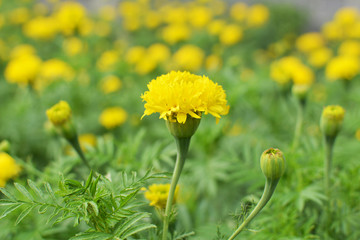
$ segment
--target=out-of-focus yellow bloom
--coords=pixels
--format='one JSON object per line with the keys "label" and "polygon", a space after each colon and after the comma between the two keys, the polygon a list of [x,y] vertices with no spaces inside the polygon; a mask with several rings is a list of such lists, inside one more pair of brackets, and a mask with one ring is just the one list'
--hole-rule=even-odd
{"label": "out-of-focus yellow bloom", "polygon": [[94,26],[95,25],[93,21],[89,18],[85,18],[79,23],[78,30],[81,36],[87,36],[91,34],[93,32]]}
{"label": "out-of-focus yellow bloom", "polygon": [[344,41],[339,47],[338,50],[338,54],[341,55],[347,55],[351,56],[358,57],[360,56],[360,42],[355,40],[346,40],[348,41]]}
{"label": "out-of-focus yellow bloom", "polygon": [[189,13],[189,21],[191,25],[197,28],[202,28],[204,27],[211,21],[212,17],[212,13],[210,9],[206,7],[202,6],[197,6],[193,8],[192,8]]}
{"label": "out-of-focus yellow bloom", "polygon": [[26,85],[33,82],[35,79],[40,69],[41,64],[42,62],[40,58],[35,55],[30,54],[27,54],[20,56],[13,59],[9,62],[5,69],[5,73],[4,74],[7,81],[11,83],[16,83],[20,85]]}
{"label": "out-of-focus yellow bloom", "polygon": [[322,28],[322,33],[325,38],[329,40],[339,40],[343,38],[344,37],[344,33],[343,28],[339,23],[332,21],[333,22],[328,22],[323,25]]}
{"label": "out-of-focus yellow bloom", "polygon": [[92,148],[96,146],[97,142],[96,136],[94,134],[90,134],[91,133],[87,134],[83,134],[79,135],[79,141],[81,149],[85,152],[88,147],[92,147]]}
{"label": "out-of-focus yellow bloom", "polygon": [[247,19],[246,17],[247,25],[250,27],[258,27],[262,26],[268,21],[269,17],[269,12],[268,8],[264,5],[260,4],[254,4],[256,5],[252,5],[248,10]]}
{"label": "out-of-focus yellow bloom", "polygon": [[101,71],[108,71],[113,70],[113,69],[115,65],[118,61],[119,59],[119,55],[117,51],[113,50],[108,50],[110,51],[106,51],[101,55],[96,64],[97,64],[97,68]]}
{"label": "out-of-focus yellow bloom", "polygon": [[58,10],[54,15],[56,19],[59,28],[61,32],[65,35],[71,35],[75,33],[75,31],[79,29],[79,27],[86,18],[86,11],[84,7],[80,3],[74,2],[69,2],[63,2],[60,6]]}
{"label": "out-of-focus yellow bloom", "polygon": [[36,50],[32,45],[26,44],[21,44],[12,49],[12,50],[10,54],[10,58],[13,59],[26,55],[34,55],[36,54]]}
{"label": "out-of-focus yellow bloom", "polygon": [[83,43],[79,38],[75,37],[71,37],[66,39],[63,41],[63,49],[65,53],[69,56],[74,56],[82,52],[84,47],[83,44]]}
{"label": "out-of-focus yellow bloom", "polygon": [[56,104],[46,111],[47,116],[51,123],[56,126],[63,126],[63,125],[71,120],[72,113],[71,109],[69,105],[66,101],[60,101],[60,102]]}
{"label": "out-of-focus yellow bloom", "polygon": [[145,56],[146,52],[146,48],[142,46],[136,46],[129,49],[126,54],[125,59],[128,63],[134,64],[138,62]]}
{"label": "out-of-focus yellow bloom", "polygon": [[162,18],[159,13],[158,13],[155,11],[147,11],[146,13],[145,11],[144,24],[145,26],[150,29],[153,29],[159,26],[162,22]]}
{"label": "out-of-focus yellow bloom", "polygon": [[237,25],[233,24],[232,24],[225,26],[222,30],[219,36],[219,39],[222,44],[227,45],[233,45],[239,42],[243,37],[243,31],[241,27]]}
{"label": "out-of-focus yellow bloom", "polygon": [[202,49],[196,46],[192,45],[185,45],[179,49],[173,56],[173,60],[176,66],[181,70],[186,70],[195,71],[199,70],[202,66],[204,59],[205,54],[204,53]]}
{"label": "out-of-focus yellow bloom", "polygon": [[292,74],[293,83],[296,85],[302,85],[311,86],[314,81],[314,74],[312,70],[308,67],[306,65],[300,64],[302,65],[297,66],[295,70]]}
{"label": "out-of-focus yellow bloom", "polygon": [[164,19],[165,22],[171,25],[176,25],[180,24],[181,25],[188,21],[188,16],[186,7],[174,6],[166,6],[162,8],[161,11],[163,13]]}
{"label": "out-of-focus yellow bloom", "polygon": [[338,80],[350,80],[356,76],[360,71],[360,62],[358,58],[357,57],[349,56],[343,55],[345,56],[337,56],[330,60],[326,67],[326,71],[325,71],[327,79],[331,81]]}
{"label": "out-of-focus yellow bloom", "polygon": [[116,76],[112,75],[111,75],[104,77],[100,82],[100,87],[103,93],[107,94],[118,91],[122,87],[122,83],[120,79]]}
{"label": "out-of-focus yellow bloom", "polygon": [[296,41],[296,47],[301,51],[305,53],[308,53],[324,46],[324,40],[321,34],[316,32],[309,32],[311,33],[306,33],[300,36]]}
{"label": "out-of-focus yellow bloom", "polygon": [[355,23],[349,27],[345,29],[345,33],[346,37],[356,39],[360,39],[360,21],[359,21]]}
{"label": "out-of-focus yellow bloom", "polygon": [[41,3],[36,3],[33,8],[33,11],[35,15],[40,16],[44,16],[48,13],[49,9],[48,8],[45,4]]}
{"label": "out-of-focus yellow bloom", "polygon": [[213,54],[213,55],[208,56],[205,61],[205,66],[208,71],[212,71],[219,70],[221,68],[222,64],[222,59],[218,56]]}
{"label": "out-of-focus yellow bloom", "polygon": [[11,156],[4,152],[0,152],[0,187],[5,187],[6,182],[10,179],[16,177],[20,173],[21,169],[20,167]]}
{"label": "out-of-focus yellow bloom", "polygon": [[360,129],[357,129],[356,133],[355,134],[356,139],[359,141],[360,141]]}
{"label": "out-of-focus yellow bloom", "polygon": [[308,59],[309,63],[313,66],[319,68],[323,67],[331,58],[332,57],[332,53],[331,49],[324,47],[322,47],[318,49],[313,51],[309,54]]}
{"label": "out-of-focus yellow bloom", "polygon": [[39,90],[41,90],[47,86],[48,85],[57,80],[61,80],[70,81],[74,78],[74,70],[65,62],[58,59],[52,59],[45,61],[41,66],[37,80],[34,87]]}
{"label": "out-of-focus yellow bloom", "polygon": [[127,18],[123,20],[123,25],[124,29],[125,29],[132,32],[137,31],[141,26],[141,22],[139,18]]}
{"label": "out-of-focus yellow bloom", "polygon": [[352,24],[359,20],[359,13],[357,9],[352,7],[345,7],[340,9],[335,13],[334,20],[338,23],[344,26],[347,26]]}
{"label": "out-of-focus yellow bloom", "polygon": [[112,108],[108,108],[103,111],[100,116],[99,119],[100,124],[106,128],[107,129],[112,129],[121,125],[127,120],[128,115],[126,111],[120,107],[110,107]]}
{"label": "out-of-focus yellow bloom", "polygon": [[134,1],[122,1],[119,6],[119,11],[121,15],[122,16],[127,19],[132,18],[132,19],[137,18],[142,14],[141,7],[138,2]]}
{"label": "out-of-focus yellow bloom", "polygon": [[248,7],[245,3],[239,2],[234,4],[233,4],[230,9],[230,14],[231,18],[237,21],[245,21],[246,17],[247,17]]}
{"label": "out-of-focus yellow bloom", "polygon": [[202,114],[212,114],[218,121],[221,117],[221,115],[226,115],[230,109],[227,103],[225,92],[221,86],[211,81],[208,77],[195,75],[188,72],[178,72],[172,71],[153,80],[148,85],[148,90],[141,96],[145,103],[145,110],[142,117],[158,112],[160,113],[160,118],[167,120],[171,122],[185,123],[189,115],[193,118],[200,119]]}
{"label": "out-of-focus yellow bloom", "polygon": [[107,21],[111,21],[115,20],[116,16],[116,11],[114,7],[115,6],[108,5],[104,5],[106,6],[101,7],[99,11],[99,17],[103,20]]}
{"label": "out-of-focus yellow bloom", "polygon": [[9,13],[9,19],[10,23],[15,24],[22,24],[26,22],[30,17],[30,13],[28,9],[24,7],[20,8],[17,8],[13,10]]}
{"label": "out-of-focus yellow bloom", "polygon": [[189,28],[184,24],[171,24],[163,28],[162,33],[162,37],[164,41],[170,44],[174,44],[181,41],[187,40],[190,36],[191,33]]}
{"label": "out-of-focus yellow bloom", "polygon": [[169,60],[171,53],[169,47],[163,44],[159,43],[154,43],[156,44],[152,44],[147,50],[147,55],[149,55],[152,59],[158,63],[162,63],[168,60]]}
{"label": "out-of-focus yellow bloom", "polygon": [[145,75],[155,70],[157,66],[157,61],[154,59],[150,55],[146,55],[136,63],[135,67],[135,71],[141,75]]}
{"label": "out-of-focus yellow bloom", "polygon": [[39,16],[27,22],[23,27],[23,31],[25,35],[31,38],[35,39],[48,40],[54,38],[58,31],[58,25],[56,20],[52,17],[45,17]]}
{"label": "out-of-focus yellow bloom", "polygon": [[210,34],[215,35],[219,35],[221,32],[223,28],[226,24],[227,23],[223,20],[221,19],[217,19],[212,21],[208,24],[208,25],[207,29]]}
{"label": "out-of-focus yellow bloom", "polygon": [[104,21],[99,21],[94,24],[94,28],[93,30],[96,35],[102,37],[108,36],[111,32],[111,26],[108,22]]}
{"label": "out-of-focus yellow bloom", "polygon": [[[148,187],[148,189],[144,188],[141,190],[147,190],[144,194],[145,198],[150,201],[150,206],[153,206],[160,209],[165,209],[170,188],[170,184],[153,184]],[[177,195],[178,197],[179,186],[176,186],[174,197],[173,204],[176,203]]]}

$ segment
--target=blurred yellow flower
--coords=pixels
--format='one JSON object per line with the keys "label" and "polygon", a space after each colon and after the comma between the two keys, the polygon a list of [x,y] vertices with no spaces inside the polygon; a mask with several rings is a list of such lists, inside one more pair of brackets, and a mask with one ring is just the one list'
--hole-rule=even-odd
{"label": "blurred yellow flower", "polygon": [[99,21],[95,23],[93,27],[93,32],[98,36],[103,37],[108,36],[111,32],[112,31],[111,26],[108,21]]}
{"label": "blurred yellow flower", "polygon": [[135,47],[131,47],[127,52],[125,56],[125,60],[129,63],[134,64],[138,62],[145,56],[146,52],[146,48],[142,46],[133,46]]}
{"label": "blurred yellow flower", "polygon": [[248,7],[245,3],[239,2],[234,4],[233,4],[230,9],[230,14],[231,18],[237,21],[245,21],[246,17],[247,17]]}
{"label": "blurred yellow flower", "polygon": [[344,33],[343,28],[339,23],[332,21],[333,22],[328,22],[323,25],[322,28],[322,33],[325,38],[329,40],[339,40],[343,38],[344,37]]}
{"label": "blurred yellow flower", "polygon": [[106,108],[101,114],[99,118],[99,123],[107,129],[112,129],[121,125],[127,120],[128,115],[126,111],[120,107],[113,107],[109,108]]}
{"label": "blurred yellow flower", "polygon": [[138,2],[134,1],[121,1],[121,3],[119,5],[119,11],[122,17],[126,18],[138,18],[141,14],[141,7]]}
{"label": "blurred yellow flower", "polygon": [[107,94],[118,91],[122,87],[122,83],[120,79],[116,76],[114,75],[110,75],[105,77],[100,81],[100,87],[103,93]]}
{"label": "blurred yellow flower", "polygon": [[196,28],[202,28],[204,27],[211,21],[212,17],[212,13],[210,9],[206,7],[202,6],[197,6],[190,9],[189,14],[189,20],[190,24]]}
{"label": "blurred yellow flower", "polygon": [[74,71],[67,63],[61,60],[57,59],[51,59],[46,61],[41,65],[37,80],[36,79],[35,85],[34,87],[39,90],[41,90],[44,88],[48,85],[57,80],[61,80],[70,81],[75,77]]}
{"label": "blurred yellow flower", "polygon": [[50,108],[46,111],[46,114],[51,123],[56,126],[61,126],[70,121],[72,114],[71,108],[70,108],[69,104],[65,101],[60,101],[60,102],[56,104]]}
{"label": "blurred yellow flower", "polygon": [[147,55],[149,55],[152,59],[158,63],[162,63],[169,60],[171,53],[169,47],[164,44],[159,43],[155,43],[150,46],[149,47],[147,50]]}
{"label": "blurred yellow flower", "polygon": [[29,54],[25,54],[10,60],[7,66],[6,66],[4,75],[6,80],[11,83],[16,83],[24,86],[33,82],[38,74],[42,62],[40,58],[35,55]]}
{"label": "blurred yellow flower", "polygon": [[44,17],[41,16],[34,18],[29,21],[25,24],[24,23],[23,30],[24,34],[29,37],[35,39],[48,40],[54,38],[58,31],[58,25],[56,20],[52,17]]}
{"label": "blurred yellow flower", "polygon": [[164,41],[170,44],[174,44],[188,39],[189,38],[191,33],[189,27],[188,27],[184,24],[172,24],[163,28],[162,33],[162,37]]}
{"label": "blurred yellow flower", "polygon": [[292,74],[293,83],[296,85],[302,85],[311,86],[314,81],[315,77],[313,72],[310,68],[305,65],[301,64],[302,65],[297,66],[293,73]]}
{"label": "blurred yellow flower", "polygon": [[97,68],[101,71],[109,71],[114,69],[116,63],[118,62],[119,58],[119,53],[115,50],[109,50],[107,51],[106,51],[101,55],[96,64]]}
{"label": "blurred yellow flower", "polygon": [[9,13],[9,19],[10,23],[15,24],[22,24],[26,22],[30,17],[30,13],[28,9],[24,7],[20,7],[22,8],[17,8],[13,10]]}
{"label": "blurred yellow flower", "polygon": [[207,29],[210,34],[213,35],[219,35],[221,32],[223,28],[226,24],[227,23],[223,20],[221,19],[217,19],[212,21],[208,24],[208,25]]}
{"label": "blurred yellow flower", "polygon": [[351,56],[358,57],[360,56],[360,42],[355,40],[348,40],[341,43],[341,44],[338,49],[338,54],[341,55],[347,55]]}
{"label": "blurred yellow flower", "polygon": [[353,24],[354,23],[359,20],[359,13],[357,9],[352,7],[345,7],[340,9],[335,13],[334,20],[338,23],[344,26]]}
{"label": "blurred yellow flower", "polygon": [[74,34],[75,32],[86,18],[86,10],[83,5],[77,2],[73,2],[69,1],[67,2],[63,2],[60,6],[56,13],[53,14],[56,19],[57,24],[61,32],[66,36]]}
{"label": "blurred yellow flower", "polygon": [[311,33],[306,33],[298,37],[298,38],[296,41],[296,47],[301,51],[305,53],[308,53],[324,46],[325,42],[321,34],[316,32],[309,32]]}
{"label": "blurred yellow flower", "polygon": [[159,26],[162,22],[162,17],[158,12],[154,11],[146,11],[145,14],[144,20],[144,24],[147,28],[152,29],[153,29]]}
{"label": "blurred yellow flower", "polygon": [[360,73],[360,62],[358,58],[357,57],[349,56],[343,55],[345,56],[337,56],[330,60],[326,67],[326,71],[325,71],[327,79],[331,81],[338,80],[350,80]]}
{"label": "blurred yellow flower", "polygon": [[20,167],[11,156],[4,152],[0,152],[0,187],[5,187],[6,182],[10,179],[15,177],[20,173],[21,169]]}
{"label": "blurred yellow flower", "polygon": [[319,68],[323,67],[331,58],[332,57],[332,53],[331,49],[324,47],[322,47],[318,49],[313,51],[309,54],[308,59],[309,63],[313,66]]}
{"label": "blurred yellow flower", "polygon": [[[169,191],[170,189],[170,184],[153,184],[148,187],[148,189],[144,188],[141,190],[147,190],[144,194],[145,198],[150,201],[150,206],[153,206],[160,209],[165,209]],[[176,186],[173,203],[176,203],[176,201],[179,189],[179,186]]]}
{"label": "blurred yellow flower", "polygon": [[136,63],[135,67],[135,71],[139,74],[141,75],[145,75],[155,70],[157,66],[157,61],[151,56],[147,54]]}
{"label": "blurred yellow flower", "polygon": [[97,142],[96,136],[93,134],[89,133],[87,134],[83,134],[79,135],[79,141],[81,149],[82,149],[85,153],[87,148],[92,147],[92,148],[96,146]]}
{"label": "blurred yellow flower", "polygon": [[196,46],[192,45],[183,45],[178,51],[174,53],[173,57],[173,61],[174,61],[176,67],[181,70],[186,70],[195,71],[199,70],[202,66],[204,59],[205,55],[202,49]]}
{"label": "blurred yellow flower", "polygon": [[222,59],[218,56],[213,54],[209,56],[208,56],[205,61],[205,67],[208,71],[212,71],[219,70],[221,68],[222,64]]}
{"label": "blurred yellow flower", "polygon": [[176,6],[169,6],[169,5],[162,8],[161,11],[162,12],[164,17],[164,21],[170,25],[182,25],[186,23],[188,19],[188,13],[187,15],[188,9],[187,11],[186,7]]}
{"label": "blurred yellow flower", "polygon": [[226,25],[222,30],[219,36],[219,39],[222,44],[227,45],[233,45],[239,42],[243,37],[243,31],[241,27],[240,26],[233,24],[229,24],[231,25]]}
{"label": "blurred yellow flower", "polygon": [[64,52],[69,56],[73,56],[77,55],[83,51],[84,47],[83,43],[80,38],[75,37],[72,37],[64,39],[63,44],[62,44]]}
{"label": "blurred yellow flower", "polygon": [[248,10],[246,21],[247,21],[247,25],[250,27],[258,27],[262,26],[268,21],[269,17],[269,12],[268,8],[264,5],[260,4],[253,4]]}
{"label": "blurred yellow flower", "polygon": [[148,85],[148,89],[141,97],[145,102],[145,110],[142,117],[158,112],[160,113],[160,118],[173,122],[185,123],[187,119],[188,115],[194,118],[201,118],[202,113],[207,114],[209,113],[215,117],[218,121],[221,117],[221,115],[226,115],[230,109],[227,103],[225,92],[221,86],[211,81],[208,77],[195,75],[188,72],[179,72],[172,71],[153,80]]}
{"label": "blurred yellow flower", "polygon": [[12,59],[26,55],[34,55],[36,54],[36,50],[32,45],[26,44],[20,44],[22,45],[18,45],[11,50],[10,54],[10,58]]}
{"label": "blurred yellow flower", "polygon": [[99,11],[99,17],[103,20],[107,21],[111,21],[115,20],[116,16],[116,11],[114,6],[110,5],[106,5],[102,7],[101,7]]}

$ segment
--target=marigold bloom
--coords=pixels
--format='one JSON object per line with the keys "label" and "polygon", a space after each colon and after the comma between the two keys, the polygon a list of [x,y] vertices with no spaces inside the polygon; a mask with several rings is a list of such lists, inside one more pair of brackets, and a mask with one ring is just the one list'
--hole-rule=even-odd
{"label": "marigold bloom", "polygon": [[52,107],[46,111],[48,118],[53,125],[57,126],[61,126],[63,125],[71,119],[71,115],[72,115],[71,109],[69,105],[66,101],[60,101],[60,102],[56,104]]}
{"label": "marigold bloom", "polygon": [[13,48],[10,53],[10,58],[13,59],[26,55],[34,55],[36,54],[36,50],[32,45],[26,44],[22,44]]}
{"label": "marigold bloom", "polygon": [[196,46],[192,45],[186,45],[182,47],[173,55],[173,59],[175,66],[179,69],[184,70],[195,71],[199,70],[202,66],[204,59],[205,54],[204,53],[202,49]]}
{"label": "marigold bloom", "polygon": [[95,147],[97,142],[96,136],[92,134],[88,133],[90,134],[81,134],[79,137],[79,141],[81,148],[84,152],[86,152],[86,148],[90,146],[91,147]]}
{"label": "marigold bloom", "polygon": [[26,85],[33,82],[35,79],[40,69],[41,64],[42,62],[40,58],[35,55],[30,54],[26,54],[11,60],[8,64],[5,69],[5,73],[4,74],[7,81],[11,83],[16,83],[20,85]]}
{"label": "marigold bloom", "polygon": [[162,37],[164,41],[170,44],[174,44],[184,40],[187,40],[190,36],[191,33],[189,28],[184,24],[171,24],[167,26],[162,30]]}
{"label": "marigold bloom", "polygon": [[65,35],[72,35],[75,31],[75,30],[79,29],[81,25],[86,19],[86,10],[80,3],[74,2],[63,2],[57,12],[53,15],[56,19],[59,28],[61,32]]}
{"label": "marigold bloom", "polygon": [[83,50],[84,46],[83,42],[78,38],[74,37],[70,37],[72,38],[68,38],[63,41],[63,49],[68,56],[74,56],[78,54]]}
{"label": "marigold bloom", "polygon": [[189,21],[191,25],[197,28],[201,28],[204,27],[211,21],[212,17],[212,13],[210,9],[206,7],[202,6],[198,6],[191,9],[190,8],[189,16],[193,16],[189,18]]}
{"label": "marigold bloom", "polygon": [[122,82],[121,81],[118,77],[113,75],[109,75],[102,79],[100,83],[101,84],[100,86],[103,93],[107,94],[118,91],[122,86]]}
{"label": "marigold bloom", "polygon": [[357,9],[352,7],[345,7],[340,9],[335,13],[334,20],[338,23],[344,26],[349,25],[351,25],[360,19],[359,13]]}
{"label": "marigold bloom", "polygon": [[332,53],[331,49],[324,47],[318,49],[313,51],[309,54],[308,59],[309,63],[313,66],[319,68],[323,67],[331,58],[332,57]]}
{"label": "marigold bloom", "polygon": [[45,17],[39,16],[27,22],[23,27],[23,31],[25,35],[29,37],[34,39],[47,40],[51,39],[56,35],[58,31],[58,27],[56,19],[52,17]]}
{"label": "marigold bloom", "polygon": [[160,113],[160,118],[174,122],[185,123],[189,114],[193,118],[200,119],[202,114],[212,114],[218,121],[221,117],[221,115],[226,115],[230,109],[227,103],[225,92],[221,86],[211,81],[208,77],[195,75],[188,72],[172,71],[170,73],[161,76],[151,81],[148,85],[148,90],[141,96],[145,104],[145,111],[142,117],[158,112]]}
{"label": "marigold bloom", "polygon": [[233,45],[239,42],[243,37],[243,31],[241,27],[237,25],[233,24],[231,24],[226,26],[225,26],[220,33],[219,38],[221,43],[225,45]]}
{"label": "marigold bloom", "polygon": [[339,40],[343,38],[344,37],[344,33],[343,28],[339,23],[333,21],[325,23],[322,27],[322,33],[325,38],[331,40]]}
{"label": "marigold bloom", "polygon": [[123,124],[127,119],[128,115],[126,111],[123,109],[119,107],[110,107],[112,108],[108,108],[103,111],[100,116],[99,119],[100,124],[106,128],[107,129],[112,129]]}
{"label": "marigold bloom", "polygon": [[321,34],[320,33],[312,32],[310,33],[306,33],[300,36],[296,41],[296,47],[301,51],[305,53],[308,53],[319,48],[324,46],[324,40]]}
{"label": "marigold bloom", "polygon": [[259,27],[263,25],[268,21],[269,17],[269,11],[267,7],[261,4],[255,4],[249,8],[247,16],[247,22],[248,26],[253,27]]}
{"label": "marigold bloom", "polygon": [[4,187],[7,181],[12,178],[16,177],[20,172],[20,167],[11,156],[4,152],[0,152],[0,187]]}
{"label": "marigold bloom", "polygon": [[331,81],[338,80],[336,79],[350,80],[356,76],[360,71],[360,62],[358,58],[350,56],[337,56],[330,60],[326,67],[326,71],[325,71],[327,79]]}
{"label": "marigold bloom", "polygon": [[244,3],[240,2],[233,4],[230,9],[230,14],[231,18],[237,21],[244,21],[246,18],[248,10],[248,6]]}
{"label": "marigold bloom", "polygon": [[[150,206],[152,206],[156,207],[160,209],[165,209],[169,191],[170,187],[170,184],[153,184],[148,187],[148,189],[144,188],[143,190],[147,190],[144,194],[145,198],[150,201]],[[175,191],[173,203],[175,203],[177,198],[179,187],[180,186],[177,186]]]}
{"label": "marigold bloom", "polygon": [[117,51],[113,50],[108,50],[110,51],[106,51],[101,55],[96,64],[98,69],[101,71],[107,71],[112,70],[119,59],[119,54]]}
{"label": "marigold bloom", "polygon": [[347,55],[351,56],[358,57],[360,56],[360,42],[355,40],[348,40],[346,41],[345,41],[339,46],[338,51],[339,55]]}

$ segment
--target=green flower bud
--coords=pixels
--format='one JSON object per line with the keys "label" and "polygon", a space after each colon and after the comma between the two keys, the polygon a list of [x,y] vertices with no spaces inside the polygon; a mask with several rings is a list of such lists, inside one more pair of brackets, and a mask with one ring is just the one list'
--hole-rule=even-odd
{"label": "green flower bud", "polygon": [[292,86],[292,93],[301,103],[305,102],[306,98],[310,88],[310,86],[305,84],[296,84]]}
{"label": "green flower bud", "polygon": [[167,126],[170,132],[174,137],[179,138],[191,138],[196,131],[200,123],[200,121],[201,119],[194,118],[188,115],[186,120],[185,123],[180,123],[176,121],[171,121],[167,120],[166,123]]}
{"label": "green flower bud", "polygon": [[8,140],[4,140],[0,142],[0,152],[9,152],[11,146],[9,141]]}
{"label": "green flower bud", "polygon": [[274,148],[270,148],[270,149],[264,151],[261,156],[260,163],[261,169],[263,173],[268,180],[279,180],[282,176],[284,174],[285,168],[285,160],[282,152],[278,149]]}
{"label": "green flower bud", "polygon": [[320,122],[320,126],[321,130],[326,137],[336,137],[342,126],[343,121],[344,117],[345,111],[341,106],[335,105],[331,105],[326,107],[325,107],[322,113],[321,119]]}

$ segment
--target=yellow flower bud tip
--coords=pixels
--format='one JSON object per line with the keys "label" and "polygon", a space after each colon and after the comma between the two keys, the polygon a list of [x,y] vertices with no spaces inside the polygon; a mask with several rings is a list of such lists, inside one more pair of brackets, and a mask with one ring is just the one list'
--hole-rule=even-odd
{"label": "yellow flower bud tip", "polygon": [[69,105],[66,101],[60,101],[60,102],[56,104],[52,107],[46,111],[46,113],[50,122],[56,126],[60,126],[63,125],[71,119],[71,109]]}
{"label": "yellow flower bud tip", "polygon": [[[153,184],[148,187],[148,189],[144,188],[140,189],[145,191],[144,195],[146,199],[150,201],[149,205],[161,209],[165,209],[168,196],[170,188],[170,184]],[[173,203],[177,202],[176,201],[179,189],[178,185],[175,190],[174,198]]]}
{"label": "yellow flower bud tip", "polygon": [[322,113],[322,114],[320,122],[320,127],[322,131],[325,136],[334,137],[335,137],[340,130],[341,129],[345,113],[345,111],[341,106],[337,105],[332,105],[325,107]]}
{"label": "yellow flower bud tip", "polygon": [[261,170],[267,179],[272,181],[280,179],[284,173],[285,169],[285,159],[282,152],[278,149],[274,148],[270,148],[270,149],[264,151],[261,156],[260,161]]}

